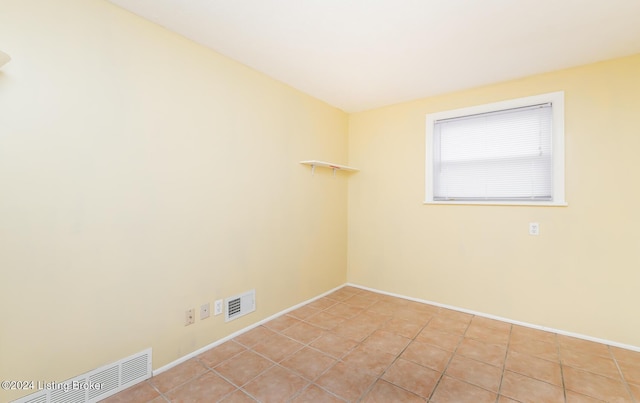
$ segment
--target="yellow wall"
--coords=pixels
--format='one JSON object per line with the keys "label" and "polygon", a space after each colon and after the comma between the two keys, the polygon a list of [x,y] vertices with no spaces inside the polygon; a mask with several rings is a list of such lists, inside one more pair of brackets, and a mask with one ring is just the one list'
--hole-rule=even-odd
{"label": "yellow wall", "polygon": [[[640,55],[430,98],[350,115],[349,163],[361,169],[349,182],[349,251],[348,280],[357,284],[526,322],[640,347],[640,323],[638,319],[640,272],[640,210],[638,206],[640,199]],[[561,90],[565,90],[566,197],[569,207],[525,207],[424,205],[425,153],[425,114]],[[540,222],[540,236],[528,235],[528,222]]]}
{"label": "yellow wall", "polygon": [[[640,148],[640,55],[355,114],[346,114],[101,0],[2,0],[0,7],[0,46],[14,58],[0,73],[0,379],[61,381],[152,346],[157,369],[225,336],[347,281],[370,287],[632,345],[640,346],[640,329],[636,311],[640,303],[640,238],[636,226],[640,221],[637,153]],[[559,90],[566,91],[566,192],[569,208],[424,205],[425,114]],[[220,315],[184,328],[185,309],[256,288],[258,311],[226,325]],[[305,158],[345,162],[362,170],[348,178],[318,169],[312,178],[308,168],[297,163]],[[529,221],[542,225],[539,238],[527,235]],[[1,391],[1,401],[22,395]]]}
{"label": "yellow wall", "polygon": [[[101,0],[2,0],[0,7],[0,47],[14,59],[0,71],[0,379],[61,381],[152,346],[154,368],[158,368],[248,325],[346,282],[347,178],[318,169],[314,177],[299,160],[320,159],[347,163],[347,114]],[[257,291],[257,312],[226,324],[221,315],[183,327],[185,309],[252,289]],[[22,395],[1,391],[0,402]]]}

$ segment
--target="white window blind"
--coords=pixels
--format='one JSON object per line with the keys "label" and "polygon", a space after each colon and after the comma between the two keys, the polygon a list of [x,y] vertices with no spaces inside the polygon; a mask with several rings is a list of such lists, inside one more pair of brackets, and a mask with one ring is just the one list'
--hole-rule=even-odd
{"label": "white window blind", "polygon": [[478,201],[553,201],[552,103],[534,105],[472,115],[435,120],[433,130],[433,201],[461,200]]}

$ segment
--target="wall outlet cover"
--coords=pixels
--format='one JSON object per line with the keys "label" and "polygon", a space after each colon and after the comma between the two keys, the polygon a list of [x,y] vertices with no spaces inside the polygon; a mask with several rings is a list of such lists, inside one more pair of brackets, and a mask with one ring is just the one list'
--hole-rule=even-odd
{"label": "wall outlet cover", "polygon": [[220,300],[216,300],[214,303],[214,315],[219,315],[223,313],[223,301],[221,298]]}
{"label": "wall outlet cover", "polygon": [[185,312],[185,326],[187,326],[195,323],[195,309],[193,308],[189,309]]}
{"label": "wall outlet cover", "polygon": [[204,303],[206,304],[202,304],[200,308],[200,319],[202,320],[208,318],[210,315],[210,304],[208,303]]}
{"label": "wall outlet cover", "polygon": [[529,234],[531,235],[538,236],[539,234],[539,223],[535,222],[531,222],[530,224],[529,222]]}

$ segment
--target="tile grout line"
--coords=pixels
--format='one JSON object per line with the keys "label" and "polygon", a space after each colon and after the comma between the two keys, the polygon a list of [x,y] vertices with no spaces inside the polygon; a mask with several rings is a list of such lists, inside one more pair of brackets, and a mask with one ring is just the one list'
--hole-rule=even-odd
{"label": "tile grout line", "polygon": [[[392,364],[389,364],[380,374],[375,377],[375,379],[357,399],[357,402],[360,402],[373,388],[377,382],[386,371]],[[355,350],[359,346],[363,344],[374,332],[380,328],[381,324],[374,330],[358,342],[359,343],[348,351],[350,352],[345,354],[338,360],[347,366],[348,364],[341,360],[345,357],[351,352]],[[376,304],[379,300],[371,304],[367,307],[361,310],[356,316],[358,316],[365,312],[371,307]],[[393,315],[383,315],[386,316],[391,316],[382,324],[385,324],[390,321],[393,317]],[[392,362],[395,362],[395,358]],[[373,311],[378,314],[380,313]]]}
{"label": "tile grout line", "polygon": [[[400,352],[396,354],[395,358],[384,369],[376,378],[375,380],[360,397],[357,401],[362,401],[371,391],[379,380],[387,381],[382,378],[389,369],[395,362],[399,360],[403,352],[408,348],[411,343],[427,325],[431,321],[432,316],[421,328],[406,346],[402,348]],[[417,396],[417,394],[398,385],[391,384],[402,389]],[[389,319],[383,323],[385,324],[392,320],[394,316],[392,313]],[[372,335],[368,335],[361,343],[362,343]],[[370,307],[376,304],[374,302]]]}
{"label": "tile grout line", "polygon": [[[304,344],[304,348],[308,348],[321,354],[331,358],[336,362],[328,367],[314,378],[305,386],[292,395],[287,401],[291,401],[301,395],[305,390],[309,389],[312,385],[317,387],[327,393],[346,402],[342,397],[316,383],[316,381],[336,365],[341,362],[343,357],[353,350],[355,347],[350,349],[339,358],[330,355],[325,352],[318,349],[310,344],[322,337],[324,334],[328,333],[339,324],[329,329],[325,329],[306,321],[307,318],[316,315],[317,313],[315,313],[299,320],[309,325],[317,328],[323,331],[323,332],[320,336],[316,337]],[[341,301],[333,300],[337,302],[318,311],[318,313],[325,311],[341,302]],[[358,315],[354,315],[353,317],[344,319],[345,321],[352,319]],[[327,296],[325,298],[333,299]],[[306,380],[309,378],[302,377]],[[338,316],[337,314],[332,316]],[[303,349],[295,351],[297,352]],[[285,369],[292,371],[286,368]],[[298,340],[294,340],[299,342]]]}
{"label": "tile grout line", "polygon": [[560,347],[560,343],[556,333],[556,337],[554,337],[555,344],[557,356],[558,356],[558,362],[560,367],[560,371],[565,402],[567,401],[567,389],[565,379],[564,369],[565,365],[564,365]]}
{"label": "tile grout line", "polygon": [[[309,383],[288,398],[287,401],[291,401],[299,396],[313,385],[334,396],[344,401],[344,399],[314,382],[318,379],[341,361],[341,358],[336,358],[325,353],[311,346],[311,343],[322,337],[322,335],[315,338],[306,343],[302,343],[301,341],[294,339],[287,335],[282,333],[282,332],[294,325],[275,332],[281,335],[299,343],[303,344],[303,347],[297,350],[281,360],[280,363],[276,363],[276,365],[284,369],[297,375],[296,371],[294,371],[281,365],[281,362],[283,362],[305,348],[309,348],[333,359],[337,362],[331,365],[314,378],[310,380],[300,373],[300,376]],[[300,321],[319,329],[326,333],[329,332],[339,324],[329,329],[324,329],[303,320]],[[339,301],[319,311],[324,312],[328,309],[342,302]],[[345,318],[345,321],[353,318]],[[316,314],[312,314],[309,316],[313,316]],[[353,348],[349,350],[349,352],[353,350]]]}
{"label": "tile grout line", "polygon": [[[498,386],[498,391],[496,401],[496,403],[500,400],[500,396],[505,396],[501,393],[502,391],[502,386],[504,378],[505,372],[507,371],[506,366],[506,362],[508,358],[509,349],[511,344],[511,340],[513,329],[513,325],[510,325],[509,330],[509,336],[507,340],[507,345],[505,351],[505,356],[502,365],[502,369],[501,373],[500,382]],[[516,400],[509,397],[507,398],[514,400]]]}
{"label": "tile grout line", "polygon": [[[610,376],[592,369],[583,368],[576,365],[565,364],[563,360],[561,352],[562,350],[560,342],[557,342],[559,354],[559,358],[563,375],[563,385],[564,383],[564,367],[571,368],[576,371],[583,372],[598,377],[604,378],[608,380],[621,383],[624,388],[633,401],[636,401],[635,397],[630,389],[629,385],[624,376],[615,356],[611,351],[612,346],[604,343],[593,342],[595,343],[606,346],[608,351],[609,357],[606,357],[597,353],[584,353],[587,354],[594,355],[599,358],[608,358],[612,360],[618,371],[619,380],[615,379]],[[570,390],[577,394],[586,396],[590,398],[602,401],[599,397],[596,397],[583,391]],[[565,346],[564,348],[573,352],[578,352],[570,347]]]}
{"label": "tile grout line", "polygon": [[251,347],[247,347],[248,350],[272,362],[273,365],[260,372],[254,377],[250,379],[241,386],[237,387],[258,402],[259,400],[243,387],[245,386],[276,366],[288,372],[290,372],[297,376],[299,376],[307,382],[305,386],[292,395],[288,400],[300,394],[304,390],[308,388],[314,381],[309,382],[304,376],[300,376],[294,371],[281,365],[282,362],[292,357],[306,347],[309,347],[309,343],[303,343],[288,336],[281,333],[283,331],[292,326],[290,326],[280,331],[273,330],[265,326],[268,329],[280,336],[287,338],[300,344],[302,344],[302,346],[284,357],[278,362],[277,362],[270,358],[253,349],[258,343]]}
{"label": "tile grout line", "polygon": [[638,402],[637,401],[629,385],[629,383],[624,375],[621,368],[615,355],[611,350],[612,346],[608,345],[607,344],[607,348],[618,370],[621,379],[625,387],[625,388],[631,397],[633,401],[634,402]]}
{"label": "tile grout line", "polygon": [[[371,298],[364,292],[359,293],[345,290],[340,294],[340,298],[349,295],[338,301],[328,295],[324,297],[333,302],[332,304],[323,308],[313,308],[319,311],[303,318],[296,317],[287,312],[279,317],[289,316],[297,321],[281,330],[272,329],[265,324],[260,325],[267,330],[302,345],[285,356],[278,362],[254,350],[261,342],[255,343],[251,346],[245,345],[233,339],[229,340],[242,347],[242,351],[237,352],[217,363],[215,368],[245,352],[249,351],[269,361],[271,365],[247,381],[242,386],[237,386],[212,367],[204,363],[199,356],[193,357],[198,364],[203,367],[205,371],[174,387],[166,392],[169,393],[204,376],[210,372],[234,386],[234,390],[219,398],[223,400],[227,398],[232,394],[238,391],[257,401],[255,397],[247,391],[243,387],[273,368],[277,366],[284,370],[301,377],[306,383],[286,400],[291,401],[299,397],[313,385],[325,392],[341,400],[345,399],[315,383],[320,378],[339,363],[347,364],[343,360],[358,347],[363,345],[372,335],[394,319],[405,320],[395,316],[398,311],[407,307],[395,307],[392,314],[373,311],[370,309],[385,299],[377,298]],[[345,324],[368,312],[387,317],[382,323],[376,324],[376,328],[358,341],[337,334],[332,331],[341,325],[336,324],[329,328],[320,327],[306,320],[322,312],[340,318]],[[294,370],[283,366],[282,363],[306,348],[308,348],[332,359],[334,362],[322,372],[312,379],[310,379]],[[440,307],[426,304],[438,308],[435,314],[431,313],[429,319],[418,329],[413,337],[407,337],[409,341],[395,356],[374,379],[373,381],[355,401],[362,401],[369,395],[378,381],[385,381],[392,385],[415,395],[423,397],[414,392],[389,381],[384,380],[383,377],[412,343],[417,341],[420,334],[427,328],[430,323],[448,308]],[[334,356],[316,348],[310,345],[329,332],[337,336],[355,342],[354,346],[348,349],[337,358]],[[462,343],[466,338],[473,321],[478,315],[472,314],[459,340],[441,372],[427,400],[430,401],[444,378],[445,374],[457,353]],[[299,323],[303,323],[321,330],[320,335],[304,342],[282,333]],[[568,398],[565,376],[565,369],[573,366],[565,364],[561,354],[561,344],[557,333],[551,332],[554,336],[554,345],[559,367],[564,400],[566,402]],[[508,397],[501,394],[505,375],[507,370],[506,363],[513,344],[512,339],[515,324],[510,324],[497,395],[496,402],[500,400],[501,396]],[[613,360],[620,378],[624,385],[624,389],[634,402],[638,401],[632,392],[630,384],[626,379],[620,365],[619,361],[613,353],[611,344],[599,343],[607,346],[608,356]],[[327,312],[339,304],[344,304],[361,310],[351,317],[346,317]],[[351,305],[344,301],[360,295],[374,301],[365,307],[357,305]],[[166,401],[170,402],[169,398],[163,393],[158,388],[152,381],[153,377],[145,381]],[[611,379],[610,377],[589,370],[577,368],[582,371]],[[521,375],[555,386],[555,384],[516,372]],[[485,390],[490,390],[481,386],[470,383],[463,379],[458,380]],[[404,336],[391,330],[384,330],[390,333],[400,336]],[[483,339],[479,339],[469,336],[469,339],[485,342]],[[484,362],[472,358],[461,356],[475,361]],[[443,331],[447,334],[458,334]],[[487,342],[486,344],[494,345],[494,343]],[[434,346],[440,349],[446,350],[438,346]],[[533,355],[533,357],[547,359]],[[453,375],[453,379],[459,379]]]}
{"label": "tile grout line", "polygon": [[159,388],[149,380],[153,379],[153,376],[145,381],[149,381],[149,384],[162,395],[164,399],[170,402],[172,400],[168,398],[167,394],[199,378],[209,372],[210,368],[201,362],[196,356],[184,362],[188,362],[192,360],[196,362],[206,370],[202,374],[198,374],[175,386],[169,389],[165,393],[161,392]]}
{"label": "tile grout line", "polygon": [[[389,318],[379,325],[376,330],[372,331],[369,335],[358,341],[356,345],[340,356],[337,361],[347,365],[343,360],[347,355],[365,342],[369,337],[383,326],[394,318],[394,314],[389,315],[374,311],[370,311],[374,313],[385,316],[389,316]],[[374,382],[359,396],[358,401],[360,401],[365,398],[379,380],[381,380],[384,374],[399,358],[402,353],[407,348],[410,343],[408,343],[400,352],[396,354],[394,360],[388,365],[385,368],[380,374],[375,376]],[[376,301],[364,308],[360,307],[361,309],[358,314],[346,319],[347,320],[351,320],[368,311],[377,303],[383,301],[379,297]],[[427,325],[432,318],[431,316],[428,321],[423,325],[413,338],[407,338],[413,341],[418,335]],[[337,365],[337,363],[323,371],[323,374],[319,375],[316,379],[320,378],[325,373],[329,371],[333,366]],[[405,389],[397,385],[391,384],[417,396],[414,392]],[[337,303],[346,303],[345,301],[352,297],[346,299]],[[328,330],[329,332],[339,325],[338,325],[333,328]],[[331,307],[327,307],[325,310],[329,309]],[[439,307],[437,311],[441,311]],[[348,339],[350,340],[354,341],[356,340]],[[389,332],[394,334],[393,332]]]}
{"label": "tile grout line", "polygon": [[[274,361],[267,357],[255,351],[250,347],[238,342],[235,342],[241,345],[244,349],[244,351],[239,352],[217,364],[215,367],[210,367],[203,363],[208,370],[222,379],[235,387],[235,390],[223,396],[223,398],[228,396],[238,390],[248,395],[255,400],[258,401],[256,398],[242,387],[254,380],[267,371],[277,365]],[[215,368],[227,362],[245,352],[251,352],[271,362],[273,364],[258,373],[253,377],[249,379],[241,385],[237,384],[217,370]]]}
{"label": "tile grout line", "polygon": [[[432,391],[427,400],[429,402],[430,402],[445,374],[445,373],[454,357],[458,349],[462,343],[464,339],[464,335],[465,335],[470,325],[472,320],[475,315],[473,315],[469,320],[469,322],[466,327],[460,338],[447,363],[443,369]],[[440,312],[443,311],[441,307]],[[428,324],[424,326],[426,327],[428,325]]]}
{"label": "tile grout line", "polygon": [[[381,379],[389,368],[397,361],[401,358],[400,357],[404,352],[410,346],[413,341],[417,341],[417,337],[426,329],[428,325],[432,320],[435,317],[439,314],[442,309],[438,306],[437,313],[431,316],[420,329],[411,340],[402,350],[396,357],[396,358],[388,368],[382,374],[379,379]],[[428,403],[430,397],[433,393],[436,388],[440,378],[443,375],[441,374],[439,378],[429,396],[425,399]],[[406,389],[399,385],[392,384],[400,388],[416,395],[416,393],[410,390]],[[423,367],[426,368],[428,367]]]}
{"label": "tile grout line", "polygon": [[165,401],[170,402],[170,400],[151,382],[150,381],[151,378],[148,379],[144,381],[149,385],[155,390],[156,390],[159,394]]}
{"label": "tile grout line", "polygon": [[[326,391],[330,392],[333,395],[338,396],[342,400],[348,403],[348,399],[345,398],[327,390],[320,385],[315,383],[315,381],[321,377],[325,374],[331,369],[340,363],[347,365],[342,359],[352,352],[367,339],[371,335],[369,335],[361,340],[357,341],[355,345],[349,349],[338,358],[335,363],[328,368],[321,374],[315,379],[313,384],[314,384]],[[345,320],[351,320],[365,312],[366,308],[360,310],[357,315]],[[354,294],[348,298],[338,302],[330,307],[337,305],[337,303],[343,303],[345,301],[358,294]],[[357,401],[361,400],[363,396],[365,396],[368,391],[368,390],[360,396]],[[330,332],[337,327],[339,324],[325,331]],[[343,337],[344,338],[355,342],[355,340],[350,339]],[[376,383],[375,382],[369,387],[371,387]],[[330,308],[328,306],[325,310]],[[373,306],[375,303],[369,306]],[[341,337],[343,336],[335,335]]]}
{"label": "tile grout line", "polygon": [[[509,335],[507,339],[507,344],[505,347],[504,359],[502,361],[500,382],[498,386],[498,391],[492,390],[480,385],[478,385],[452,375],[449,376],[462,382],[484,390],[496,394],[496,401],[498,401],[501,395],[500,391],[503,377],[506,370],[506,361],[513,325],[509,323]],[[500,346],[500,343],[493,343],[472,337],[467,337],[466,334],[472,323],[474,318],[485,318],[480,316],[472,314],[471,318],[464,332],[461,336],[461,340],[456,347],[450,360],[451,361],[456,354],[459,347],[466,337],[471,340],[494,346]],[[465,359],[496,367],[495,365],[486,362],[478,359],[461,355]],[[477,325],[482,326],[492,330],[500,330],[490,326]],[[450,361],[443,372],[443,376],[450,363]],[[510,399],[516,401],[516,399],[508,397]]]}

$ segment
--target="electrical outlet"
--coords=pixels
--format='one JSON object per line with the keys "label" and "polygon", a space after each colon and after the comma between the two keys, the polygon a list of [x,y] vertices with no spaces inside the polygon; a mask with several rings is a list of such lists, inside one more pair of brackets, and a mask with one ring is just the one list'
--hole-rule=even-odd
{"label": "electrical outlet", "polygon": [[208,318],[210,315],[210,304],[208,303],[204,303],[206,304],[201,305],[200,310],[200,319],[202,320]]}
{"label": "electrical outlet", "polygon": [[529,234],[531,235],[538,236],[539,234],[539,223],[535,222],[531,222],[533,223],[529,223]]}
{"label": "electrical outlet", "polygon": [[220,300],[216,300],[214,304],[214,315],[218,315],[222,314],[223,310],[223,301],[221,298]]}
{"label": "electrical outlet", "polygon": [[195,310],[193,307],[185,312],[185,326],[187,326],[195,323]]}

